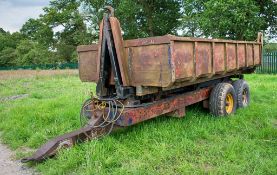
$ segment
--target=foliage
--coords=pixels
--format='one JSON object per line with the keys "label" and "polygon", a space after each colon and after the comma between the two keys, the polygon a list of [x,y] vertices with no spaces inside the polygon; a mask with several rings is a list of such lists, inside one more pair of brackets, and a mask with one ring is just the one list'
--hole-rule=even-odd
{"label": "foliage", "polygon": [[266,31],[269,37],[269,39],[277,37],[277,5],[276,0],[255,0],[256,2],[256,4],[259,8],[259,17],[264,21],[263,25],[260,30],[262,30]]}
{"label": "foliage", "polygon": [[20,33],[16,32],[12,34],[8,33],[10,32],[6,32],[3,30],[1,30],[0,35],[0,66],[10,66],[20,64],[18,61],[17,46],[20,42],[24,40],[24,35],[23,37]]}
{"label": "foliage", "polygon": [[259,13],[259,9],[252,0],[210,0],[204,4],[205,9],[201,15],[200,24],[206,36],[210,36],[218,38],[226,38],[242,40],[254,40],[257,36],[257,34],[260,30],[264,22],[258,15]]}
{"label": "foliage", "polygon": [[75,0],[61,0],[57,1],[51,1],[49,7],[45,7],[44,9],[45,15],[41,16],[41,20],[45,22],[49,27],[53,29],[57,27],[61,27],[63,29],[55,33],[55,36],[58,40],[58,42],[71,45],[76,46],[80,44],[87,44],[92,42],[90,37],[90,33],[87,32],[87,28],[84,22],[84,19],[79,10],[80,4],[80,2]]}
{"label": "foliage", "polygon": [[[83,0],[86,6],[86,11],[90,12],[94,12],[95,16],[93,18],[95,22],[99,23],[102,18],[103,11],[98,11],[102,8],[107,4],[111,5],[116,9],[115,13],[116,17],[120,20],[122,28],[124,32],[124,38],[127,39],[154,36],[158,36],[168,34],[172,34],[176,33],[176,29],[179,24],[178,20],[181,16],[180,10],[181,6],[181,0],[120,0]],[[98,26],[93,26],[97,31]]]}
{"label": "foliage", "polygon": [[0,53],[3,49],[8,48],[16,48],[17,43],[19,42],[21,42],[19,41],[23,39],[23,37],[20,33],[16,32],[11,34],[10,33],[5,31],[1,28],[0,29],[1,29],[0,36]]}
{"label": "foliage", "polygon": [[33,19],[31,18],[23,25],[20,31],[24,37],[30,39],[30,40],[34,40],[38,42],[42,45],[50,47],[53,46],[54,43],[53,32],[51,28],[41,20],[39,19]]}
{"label": "foliage", "polygon": [[273,51],[277,52],[277,43],[266,43],[268,44],[264,45],[264,51],[267,52],[273,52]]}
{"label": "foliage", "polygon": [[258,2],[251,0],[195,0],[196,1],[188,0],[183,0],[183,9],[184,9],[182,21],[183,21],[184,35],[193,36],[201,36],[219,38],[224,38],[242,40],[252,40],[256,39],[258,31],[264,31],[264,32],[268,29],[273,29],[275,24],[271,19],[277,17],[275,12],[277,9],[275,3],[269,8],[273,10],[270,13],[269,11],[265,12],[266,7],[265,5],[271,3],[262,3],[258,4]]}
{"label": "foliage", "polygon": [[15,61],[17,58],[16,50],[13,48],[9,47],[5,47],[0,53],[0,66],[10,66],[15,65]]}
{"label": "foliage", "polygon": [[39,44],[39,43],[28,40],[22,40],[18,45],[16,49],[17,58],[16,63],[17,66],[22,65],[32,65],[41,64],[52,63],[55,61],[51,59],[53,55],[48,49],[48,48],[44,46]]}
{"label": "foliage", "polygon": [[7,32],[2,28],[0,28],[0,34],[5,34]]}
{"label": "foliage", "polygon": [[201,13],[203,12],[204,8],[204,0],[183,0],[182,5],[182,14],[181,24],[179,28],[179,30],[183,36],[198,37],[203,36],[203,33],[201,28],[199,22],[201,18]]}
{"label": "foliage", "polygon": [[[123,21],[122,25],[123,31],[126,31],[125,37],[128,38],[147,37],[152,36],[159,36],[167,34],[172,34],[176,33],[176,28],[178,27],[179,23],[178,19],[181,17],[180,8],[180,1],[178,0],[131,0],[132,3],[128,2],[124,4],[124,1],[121,1],[118,7],[118,18]],[[131,15],[125,12],[125,9],[131,9]],[[132,21],[137,24],[131,24],[127,21]],[[128,8],[132,6],[134,8]],[[124,0],[127,1],[129,0]]]}

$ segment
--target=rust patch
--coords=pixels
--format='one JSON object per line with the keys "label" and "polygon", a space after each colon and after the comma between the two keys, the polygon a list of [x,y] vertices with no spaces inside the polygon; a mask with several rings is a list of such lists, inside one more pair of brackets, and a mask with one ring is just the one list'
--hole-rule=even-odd
{"label": "rust patch", "polygon": [[100,65],[97,63],[99,63],[97,58],[98,54],[98,44],[91,44],[93,45],[85,46],[78,46],[77,50],[79,58],[79,75],[81,80],[85,82],[89,82],[98,81],[99,75],[97,72],[97,65]]}
{"label": "rust patch", "polygon": [[238,51],[237,50],[238,54],[238,62],[239,68],[247,66],[246,65],[246,61],[245,48],[246,50],[245,44],[238,44],[238,49],[237,47]]}
{"label": "rust patch", "polygon": [[227,70],[228,72],[233,70],[236,69],[236,45],[234,44],[228,44],[227,47]]}
{"label": "rust patch", "polygon": [[254,45],[254,64],[257,65],[261,64],[260,53],[260,49],[259,45]]}
{"label": "rust patch", "polygon": [[122,80],[124,86],[128,86],[130,85],[129,81],[128,70],[128,61],[126,57],[126,53],[125,53],[123,40],[121,32],[120,24],[116,17],[110,17],[110,21],[113,37],[115,46],[120,69]]}
{"label": "rust patch", "polygon": [[214,64],[215,68],[214,66],[215,72],[217,74],[223,72],[224,72],[225,68],[224,63],[224,44],[220,43],[216,43],[214,49],[215,49],[214,52]]}
{"label": "rust patch", "polygon": [[199,90],[179,95],[173,97],[158,101],[146,106],[135,108],[126,109],[123,113],[121,117],[117,120],[116,124],[122,126],[129,126],[161,115],[169,113],[173,111],[180,110],[182,110],[178,112],[179,116],[185,113],[182,111],[185,107],[192,104],[202,101],[208,98],[211,88],[205,88],[200,90]]}
{"label": "rust patch", "polygon": [[192,42],[174,42],[174,55],[172,59],[173,64],[174,62],[175,68],[175,73],[176,79],[181,79],[192,78],[194,73],[193,51],[193,47],[194,47]]}
{"label": "rust patch", "polygon": [[133,47],[131,49],[131,54],[129,60],[131,63],[130,67],[132,78],[132,85],[135,86],[168,86],[169,83],[171,83],[171,75],[170,70],[171,72],[170,66],[168,62],[168,45],[149,45],[151,46]]}
{"label": "rust patch", "polygon": [[254,62],[253,64],[253,49],[252,45],[247,45],[247,65],[249,66],[253,66]]}
{"label": "rust patch", "polygon": [[211,73],[212,73],[212,69],[211,50],[211,43],[204,43],[198,42],[196,50],[196,76],[199,77],[205,76]]}

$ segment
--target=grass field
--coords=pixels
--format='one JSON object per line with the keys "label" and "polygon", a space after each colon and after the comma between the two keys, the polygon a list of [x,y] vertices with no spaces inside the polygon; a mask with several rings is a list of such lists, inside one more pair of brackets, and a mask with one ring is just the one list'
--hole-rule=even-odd
{"label": "grass field", "polygon": [[[185,118],[181,119],[164,116],[130,127],[99,140],[78,145],[71,149],[60,152],[57,157],[48,160],[40,164],[31,165],[43,174],[201,174],[205,173],[218,174],[277,174],[277,75],[247,75],[246,80],[250,83],[252,101],[248,108],[238,110],[235,115],[225,118],[214,118],[198,104],[189,107]],[[77,75],[58,75],[54,76],[36,76],[28,78],[10,78],[0,81],[0,130],[2,134],[3,141],[16,151],[19,158],[31,154],[30,150],[37,148],[49,139],[79,127],[79,111],[82,103],[88,96],[90,90],[95,91],[95,85],[87,83],[81,83]],[[10,98],[21,94],[26,94],[21,98]]]}

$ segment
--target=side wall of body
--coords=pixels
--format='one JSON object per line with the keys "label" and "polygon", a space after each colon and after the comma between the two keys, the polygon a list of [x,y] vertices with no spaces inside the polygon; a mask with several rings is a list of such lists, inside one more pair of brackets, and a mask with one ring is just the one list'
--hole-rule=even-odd
{"label": "side wall of body", "polygon": [[180,41],[176,40],[178,41],[173,41],[171,45],[173,54],[172,55],[172,61],[175,71],[175,82],[186,81],[186,80],[193,81],[199,78],[205,77],[210,78],[216,75],[223,75],[227,73],[234,72],[234,74],[237,70],[241,70],[251,68],[261,63],[261,45],[258,43],[234,42],[224,42],[216,41],[218,42],[208,41]]}
{"label": "side wall of body", "polygon": [[[252,42],[225,40],[189,38],[167,35],[165,36],[140,39],[124,41],[124,47],[119,51],[122,52],[118,58],[122,64],[128,64],[123,66],[125,79],[129,80],[127,86],[132,86],[137,88],[137,95],[143,95],[157,92],[158,88],[167,89],[172,89],[190,84],[196,83],[200,81],[208,81],[217,77],[226,75],[239,74],[244,70],[252,69],[261,63],[262,53],[262,42]],[[78,47],[79,59],[79,65],[80,77],[82,81],[97,82],[99,77],[98,71],[99,65],[99,46],[95,45],[90,47],[86,46],[82,46]],[[114,78],[110,77],[111,83]]]}

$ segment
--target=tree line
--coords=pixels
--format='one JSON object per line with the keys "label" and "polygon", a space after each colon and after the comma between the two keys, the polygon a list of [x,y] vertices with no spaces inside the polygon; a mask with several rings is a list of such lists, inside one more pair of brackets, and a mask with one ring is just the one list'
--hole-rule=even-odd
{"label": "tree line", "polygon": [[277,4],[271,0],[51,0],[49,6],[43,8],[44,13],[40,15],[37,19],[29,19],[22,27],[19,32],[11,33],[0,28],[0,66],[30,65],[37,64],[73,62],[77,62],[76,46],[96,42],[98,41],[99,24],[102,18],[104,6],[109,5],[114,6],[116,17],[120,20],[124,39],[129,39],[170,34],[182,36],[219,38],[241,40],[255,40],[259,31],[265,32],[268,39],[277,37]]}

